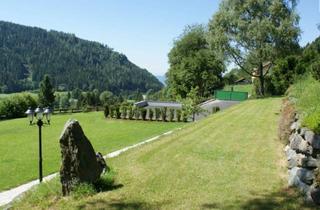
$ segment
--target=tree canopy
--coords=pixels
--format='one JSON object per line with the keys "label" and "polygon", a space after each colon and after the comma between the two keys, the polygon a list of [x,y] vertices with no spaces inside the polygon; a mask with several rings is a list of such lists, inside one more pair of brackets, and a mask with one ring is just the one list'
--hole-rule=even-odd
{"label": "tree canopy", "polygon": [[201,97],[207,97],[211,95],[215,89],[222,87],[222,74],[225,70],[225,68],[222,61],[218,60],[213,51],[210,50],[206,37],[207,29],[201,25],[195,25],[193,26],[188,26],[179,38],[174,43],[173,47],[168,55],[170,67],[166,75],[167,77],[167,87],[171,95],[175,97],[179,96],[180,97],[185,98],[192,89],[197,88],[197,94]]}
{"label": "tree canopy", "polygon": [[53,106],[55,99],[54,90],[50,81],[50,79],[48,75],[45,75],[43,80],[40,84],[39,98],[39,102],[42,107],[53,107]]}
{"label": "tree canopy", "polygon": [[[299,17],[295,10],[296,4],[296,0],[223,0],[220,5],[219,11],[215,14],[209,23],[210,39],[210,43],[212,47],[216,52],[220,52],[221,57],[233,62],[250,75],[259,79],[259,94],[264,96],[264,79],[269,69],[264,69],[264,64],[268,62],[273,63],[275,59],[289,54],[299,49],[298,40],[300,30],[298,25]],[[269,65],[269,68],[273,65]]]}

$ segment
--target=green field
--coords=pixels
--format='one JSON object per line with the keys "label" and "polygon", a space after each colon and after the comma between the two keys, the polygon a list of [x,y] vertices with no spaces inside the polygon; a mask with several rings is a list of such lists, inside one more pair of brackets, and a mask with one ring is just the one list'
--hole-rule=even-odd
{"label": "green field", "polygon": [[254,210],[267,209],[310,209],[305,206],[296,191],[286,188],[286,175],[285,160],[282,150],[283,146],[279,141],[277,135],[277,129],[281,100],[280,98],[269,98],[271,99],[249,100],[227,109],[198,122],[190,124],[169,136],[164,137],[160,140],[130,151],[107,161],[116,172],[116,186],[120,186],[105,192],[79,199],[71,198],[61,198],[58,179],[46,184],[41,185],[38,190],[28,193],[25,198],[14,206],[18,209],[62,209],[197,209],[250,209]]}
{"label": "green field", "polygon": [[[63,115],[54,115],[50,126],[45,125],[43,129],[43,159],[44,175],[58,171],[60,166],[60,159],[59,136],[66,121],[70,118],[77,119],[83,128],[86,135],[92,143],[96,151],[101,151],[102,155],[160,134],[173,129],[185,125],[180,123],[147,122],[141,121],[115,120],[105,119],[102,112],[92,112],[90,113],[83,113]],[[26,118],[21,119],[0,121],[0,161],[1,165],[0,170],[0,191],[7,189],[37,178],[38,176],[38,129],[36,125],[30,127]]]}
{"label": "green field", "polygon": [[251,95],[253,86],[252,84],[248,84],[244,85],[236,85],[230,86],[228,85],[224,87],[224,90],[229,91],[231,91],[231,87],[233,87],[233,90],[236,91],[244,92],[248,92],[249,95]]}

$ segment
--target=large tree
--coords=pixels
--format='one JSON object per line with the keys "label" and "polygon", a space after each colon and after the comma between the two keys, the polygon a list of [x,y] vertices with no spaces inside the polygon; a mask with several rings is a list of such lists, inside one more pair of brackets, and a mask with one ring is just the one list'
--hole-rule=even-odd
{"label": "large tree", "polygon": [[[298,48],[298,39],[300,32],[298,24],[299,18],[295,10],[296,4],[296,0],[223,0],[220,5],[219,11],[212,18],[209,23],[210,41],[215,52],[221,52],[221,55],[229,61],[233,62],[250,75],[259,79],[259,94],[263,96],[265,94],[264,85],[264,80],[268,70],[264,68],[264,63],[273,63],[275,59],[291,53]],[[269,69],[272,65],[268,65]]]}
{"label": "large tree", "polygon": [[55,100],[54,90],[52,85],[50,81],[50,79],[48,75],[45,75],[43,80],[40,84],[39,101],[40,105],[44,107],[53,107],[53,104]]}
{"label": "large tree", "polygon": [[205,27],[201,25],[196,25],[192,26],[188,26],[179,38],[174,42],[174,46],[168,54],[170,67],[166,75],[167,77],[167,85],[171,94],[175,97],[180,97],[185,98],[190,91],[194,88],[197,88],[197,94],[201,97],[206,97],[213,93],[214,90],[222,86],[222,74],[225,69],[222,61],[218,60],[215,55],[210,49],[206,38],[207,34],[207,31]]}

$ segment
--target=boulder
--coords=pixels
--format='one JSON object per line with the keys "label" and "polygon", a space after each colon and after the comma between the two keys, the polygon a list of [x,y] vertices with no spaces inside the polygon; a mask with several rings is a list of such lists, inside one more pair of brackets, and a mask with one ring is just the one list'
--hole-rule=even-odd
{"label": "boulder", "polygon": [[310,186],[305,183],[301,181],[298,175],[298,171],[301,169],[299,167],[295,167],[290,170],[289,169],[289,174],[288,185],[292,187],[292,186],[296,187],[302,192],[305,194],[307,194],[309,192],[310,188]]}
{"label": "boulder", "polygon": [[309,145],[307,141],[304,140],[301,136],[297,134],[293,134],[290,138],[290,148],[298,152],[305,154],[311,155],[313,151],[313,148]]}
{"label": "boulder", "polygon": [[289,144],[291,149],[296,150],[300,149],[299,148],[300,143],[304,140],[300,135],[294,134],[290,136],[290,144]]}
{"label": "boulder", "polygon": [[308,131],[310,131],[308,128],[304,127],[302,128],[301,128],[299,133],[304,139],[305,137],[305,133]]}
{"label": "boulder", "polygon": [[302,182],[303,182],[310,185],[312,184],[315,177],[313,170],[309,170],[304,168],[299,168],[296,173],[296,174]]}
{"label": "boulder", "polygon": [[315,134],[315,133],[309,130],[307,130],[304,135],[306,141],[316,149],[320,149],[320,136]]}
{"label": "boulder", "polygon": [[302,124],[298,121],[297,121],[293,123],[292,123],[290,127],[291,132],[298,131],[300,129],[301,125]]}
{"label": "boulder", "polygon": [[320,188],[316,188],[312,190],[311,191],[311,197],[314,203],[317,203],[315,204],[320,205]]}
{"label": "boulder", "polygon": [[298,154],[294,152],[295,153],[291,153],[290,156],[289,158],[288,156],[288,168],[290,169],[298,166],[299,167],[303,166],[302,165],[303,160],[306,159],[306,156],[302,154],[298,153]]}
{"label": "boulder", "polygon": [[62,191],[63,195],[68,195],[76,183],[77,184],[81,182],[93,183],[98,180],[103,170],[101,166],[97,161],[96,154],[90,142],[84,133],[78,121],[74,120],[70,120],[66,123],[60,138],[60,144],[61,150],[62,164],[60,170],[60,179],[62,186]]}
{"label": "boulder", "polygon": [[314,158],[310,156],[306,157],[305,157],[301,159],[301,166],[305,168],[316,168],[320,166],[320,160]]}

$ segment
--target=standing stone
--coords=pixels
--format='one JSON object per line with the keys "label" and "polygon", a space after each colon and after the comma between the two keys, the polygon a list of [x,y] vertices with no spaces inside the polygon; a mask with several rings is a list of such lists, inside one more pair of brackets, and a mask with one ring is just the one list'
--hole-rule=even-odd
{"label": "standing stone", "polygon": [[78,121],[74,120],[70,120],[66,123],[60,138],[60,143],[62,160],[62,164],[60,170],[60,179],[62,186],[62,191],[63,195],[68,195],[72,189],[74,185],[83,182],[93,183],[99,178],[103,170],[103,169],[97,161],[96,155],[94,150],[90,142],[85,135]]}

